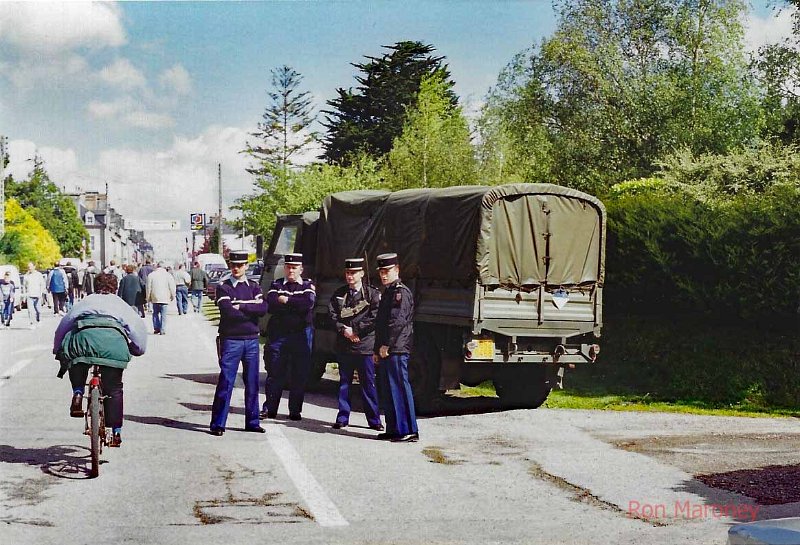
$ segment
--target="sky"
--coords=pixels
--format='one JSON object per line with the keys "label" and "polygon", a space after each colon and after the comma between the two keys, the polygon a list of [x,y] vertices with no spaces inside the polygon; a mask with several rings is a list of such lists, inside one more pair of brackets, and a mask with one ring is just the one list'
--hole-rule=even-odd
{"label": "sky", "polygon": [[[337,88],[354,86],[357,70],[350,64],[384,53],[382,46],[409,39],[432,44],[447,63],[466,114],[474,116],[499,73],[517,53],[537,44],[554,31],[556,20],[549,0],[446,0],[402,1],[366,0],[226,2],[19,3],[0,0],[0,135],[7,135],[11,157],[10,172],[18,179],[26,178],[38,153],[53,181],[67,190],[108,190],[111,205],[130,220],[180,220],[184,228],[181,232],[145,232],[160,259],[177,258],[188,230],[188,215],[194,212],[217,212],[217,163],[222,167],[224,215],[235,199],[252,191],[252,178],[245,170],[248,160],[241,152],[269,102],[270,70],[285,64],[304,75],[301,89],[311,93],[317,111],[325,107]],[[746,21],[748,49],[791,34],[789,12],[774,14],[765,0],[757,2]]]}

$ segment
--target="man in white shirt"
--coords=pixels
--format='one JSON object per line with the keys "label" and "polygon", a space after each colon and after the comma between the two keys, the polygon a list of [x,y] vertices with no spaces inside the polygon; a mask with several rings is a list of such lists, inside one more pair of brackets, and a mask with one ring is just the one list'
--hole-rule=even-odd
{"label": "man in white shirt", "polygon": [[155,334],[165,335],[164,329],[167,305],[176,298],[176,288],[175,279],[172,274],[166,271],[162,262],[158,262],[158,268],[147,276],[146,287],[146,300],[152,303],[153,307],[153,325]]}
{"label": "man in white shirt", "polygon": [[[23,279],[24,290],[27,300],[27,309],[31,330],[40,323],[40,318],[39,303],[46,288],[44,276],[36,269],[34,263],[28,262],[28,270]],[[33,319],[34,313],[36,319],[35,324]]]}

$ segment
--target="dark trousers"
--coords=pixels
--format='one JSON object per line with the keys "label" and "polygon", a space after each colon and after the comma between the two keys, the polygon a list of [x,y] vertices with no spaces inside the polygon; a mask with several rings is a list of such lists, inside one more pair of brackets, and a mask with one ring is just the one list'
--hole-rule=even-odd
{"label": "dark trousers", "polygon": [[381,385],[381,396],[385,412],[386,428],[387,433],[405,435],[418,432],[413,395],[408,376],[408,354],[391,354],[389,358],[381,359],[379,365],[379,377]]}
{"label": "dark trousers", "polygon": [[254,428],[259,426],[258,382],[259,378],[259,346],[258,339],[232,339],[221,337],[219,341],[219,360],[220,370],[213,403],[210,430],[225,429],[230,407],[230,402],[240,361],[243,367],[242,376],[245,388],[245,428]]}
{"label": "dark trousers", "polygon": [[299,415],[302,411],[305,389],[311,366],[311,349],[313,338],[313,331],[310,326],[304,330],[271,337],[265,356],[267,363],[268,377],[265,385],[266,397],[264,408],[267,412],[273,414],[277,412],[284,387],[289,380],[289,415]]}
{"label": "dark trousers", "polygon": [[66,312],[66,292],[62,292],[58,293],[52,293],[53,297],[53,303],[54,313],[57,314],[62,311]]}
{"label": "dark trousers", "polygon": [[372,355],[350,354],[339,354],[337,358],[339,365],[340,384],[339,389],[338,404],[339,410],[335,421],[344,424],[348,424],[351,411],[350,394],[354,371],[358,372],[364,410],[369,426],[377,426],[381,424],[378,406],[378,398],[375,379],[375,368]]}
{"label": "dark trousers", "polygon": [[[104,402],[105,422],[108,427],[119,428],[123,426],[123,385],[122,378],[124,370],[120,368],[101,366],[100,369],[102,385],[102,395],[107,396]],[[78,363],[71,366],[69,370],[69,377],[74,393],[85,395],[85,387],[90,367],[89,364]]]}

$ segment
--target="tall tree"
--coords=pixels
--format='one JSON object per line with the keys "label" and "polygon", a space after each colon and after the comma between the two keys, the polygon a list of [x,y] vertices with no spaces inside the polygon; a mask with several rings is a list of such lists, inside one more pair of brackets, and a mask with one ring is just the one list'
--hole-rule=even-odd
{"label": "tall tree", "polygon": [[270,101],[255,132],[250,134],[258,139],[253,145],[249,143],[245,152],[258,161],[258,165],[249,171],[259,176],[273,177],[277,174],[286,177],[288,171],[293,165],[292,158],[317,139],[317,135],[308,129],[316,119],[313,113],[312,100],[309,92],[299,90],[304,76],[288,66],[284,65],[271,70],[271,89],[268,93]]}
{"label": "tall tree", "polygon": [[89,235],[79,216],[74,203],[71,198],[61,193],[56,185],[51,181],[41,159],[37,155],[34,159],[34,167],[26,180],[18,182],[10,178],[6,182],[6,197],[16,199],[20,206],[33,216],[56,240],[63,255],[79,255],[81,250],[82,242],[89,239]]}
{"label": "tall tree", "polygon": [[414,187],[439,187],[475,184],[477,180],[476,162],[468,125],[459,106],[454,107],[448,95],[448,86],[439,74],[422,77],[416,106],[410,107],[402,134],[396,139],[388,157],[386,180],[391,189],[402,189]]}
{"label": "tall tree", "polygon": [[487,112],[500,118],[503,130],[511,136],[524,176],[595,190],[620,180],[648,175],[654,171],[659,157],[683,146],[695,153],[723,153],[757,139],[761,120],[757,92],[743,53],[743,30],[739,19],[747,7],[742,0],[557,0],[558,26],[554,35],[532,50],[516,57],[504,72],[490,96]]}
{"label": "tall tree", "polygon": [[800,0],[784,0],[786,6],[793,6],[793,35],[780,43],[767,45],[760,48],[758,57],[754,63],[764,89],[764,107],[766,118],[765,132],[767,137],[775,137],[787,144],[800,144]]}
{"label": "tall tree", "polygon": [[330,109],[325,111],[327,135],[324,139],[324,153],[322,157],[331,163],[348,163],[349,157],[363,151],[377,158],[389,152],[394,140],[402,133],[407,109],[415,105],[422,77],[438,74],[445,83],[448,100],[453,106],[457,106],[457,98],[452,89],[454,85],[442,56],[433,56],[434,46],[417,41],[402,41],[390,46],[383,46],[389,51],[380,57],[366,56],[367,62],[352,64],[362,73],[355,78],[359,85],[354,89],[337,88],[337,97],[327,102]]}

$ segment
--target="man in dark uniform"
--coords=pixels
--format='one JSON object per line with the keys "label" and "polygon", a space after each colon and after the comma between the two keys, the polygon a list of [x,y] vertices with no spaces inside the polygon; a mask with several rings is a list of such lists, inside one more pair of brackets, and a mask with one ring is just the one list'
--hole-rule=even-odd
{"label": "man in dark uniform", "polygon": [[266,313],[267,306],[258,283],[248,280],[246,276],[248,257],[246,252],[233,252],[229,253],[229,265],[232,275],[218,285],[216,303],[220,310],[219,333],[217,341],[220,371],[212,408],[210,431],[211,435],[222,436],[225,430],[233,388],[240,361],[243,365],[243,379],[245,387],[245,431],[265,433],[259,422],[258,388],[259,374],[259,318]]}
{"label": "man in dark uniform", "polygon": [[302,279],[302,253],[289,253],[284,256],[284,278],[272,282],[266,298],[271,317],[267,329],[269,343],[265,355],[268,377],[265,386],[267,399],[262,409],[261,418],[275,418],[285,383],[291,378],[289,389],[289,416],[291,420],[301,420],[301,414],[306,385],[311,367],[311,353],[313,337],[313,310],[316,298],[315,288],[312,281]]}
{"label": "man in dark uniform", "polygon": [[385,289],[381,298],[376,323],[375,353],[374,361],[381,366],[382,393],[386,395],[385,415],[387,431],[378,435],[378,439],[389,439],[395,442],[413,442],[419,439],[413,396],[408,376],[408,359],[412,349],[414,306],[413,295],[408,287],[403,284],[399,277],[399,261],[396,252],[378,255],[377,262],[380,278]]}
{"label": "man in dark uniform", "polygon": [[374,351],[375,331],[375,322],[381,293],[375,288],[363,283],[364,271],[364,258],[352,258],[345,261],[345,278],[347,285],[338,288],[331,297],[328,308],[330,318],[335,324],[337,332],[336,352],[339,365],[340,382],[338,404],[339,409],[333,428],[338,429],[348,426],[351,409],[350,402],[350,388],[355,370],[357,370],[361,387],[364,410],[370,428],[380,431],[384,429],[381,424],[375,380],[375,370],[372,355]]}

